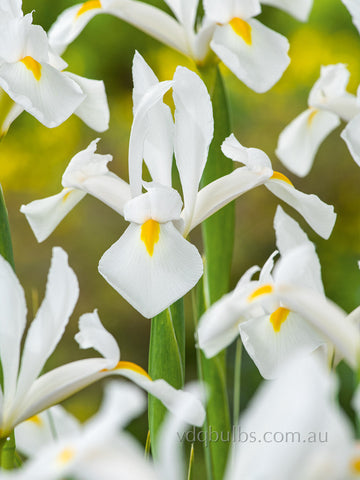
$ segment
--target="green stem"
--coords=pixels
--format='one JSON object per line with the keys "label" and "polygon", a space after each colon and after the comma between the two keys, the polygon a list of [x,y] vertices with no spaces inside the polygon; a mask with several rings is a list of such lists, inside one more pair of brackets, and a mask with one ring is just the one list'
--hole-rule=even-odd
{"label": "green stem", "polygon": [[[12,245],[8,215],[3,194],[2,188],[0,185],[0,254],[9,262],[13,269],[15,269]],[[0,444],[1,452],[0,459],[1,467],[5,469],[10,469],[14,468],[15,462],[15,439],[13,431],[7,438],[1,440],[1,446]],[[3,380],[1,377],[1,384],[3,388]],[[1,376],[2,378],[2,369],[0,364]]]}
{"label": "green stem", "polygon": [[236,343],[235,365],[234,374],[234,389],[233,412],[233,426],[237,426],[239,420],[240,406],[241,381],[241,367],[242,347],[242,343],[240,337],[239,337]]}
{"label": "green stem", "polygon": [[[185,361],[185,328],[183,304],[182,299],[152,319],[150,339],[149,358],[149,374],[153,380],[162,378],[177,389],[184,387]],[[149,394],[149,425],[152,455],[157,457],[157,436],[166,413],[166,409],[160,401]]]}
{"label": "green stem", "polygon": [[[199,317],[208,307],[229,291],[234,240],[235,220],[234,202],[232,202],[204,222],[202,226],[205,256],[205,272],[202,287],[198,289],[198,294],[204,298],[198,311]],[[200,377],[207,386],[209,396],[207,406],[208,437],[219,437],[219,441],[210,441],[206,455],[210,455],[210,470],[208,462],[208,479],[222,480],[225,471],[230,441],[230,415],[226,381],[226,362],[225,351],[212,358],[208,359],[200,352],[200,366],[199,371]],[[201,75],[207,86],[212,99],[215,128],[214,137],[210,148],[207,162],[201,182],[203,186],[233,171],[232,161],[224,156],[221,151],[221,145],[227,136],[231,133],[228,104],[222,79],[218,66],[206,69],[199,69]]]}

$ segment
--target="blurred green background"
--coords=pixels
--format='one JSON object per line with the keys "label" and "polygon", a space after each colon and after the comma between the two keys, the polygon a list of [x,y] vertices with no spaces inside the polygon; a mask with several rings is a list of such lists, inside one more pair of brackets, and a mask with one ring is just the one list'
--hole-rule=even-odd
{"label": "blurred green background", "polygon": [[[25,112],[17,119],[0,145],[0,181],[4,189],[11,225],[17,274],[27,294],[30,321],[43,296],[52,247],[59,244],[68,252],[70,264],[77,274],[80,285],[80,299],[63,340],[49,363],[48,368],[85,356],[92,356],[95,352],[80,352],[73,337],[77,330],[77,320],[81,314],[97,308],[104,325],[118,338],[122,359],[136,362],[146,368],[150,321],[144,319],[117,294],[97,272],[98,261],[103,253],[122,233],[126,224],[119,215],[89,196],[79,204],[43,244],[37,243],[23,215],[19,213],[20,205],[60,192],[61,175],[73,155],[86,147],[91,140],[100,136],[99,152],[113,154],[112,170],[127,180],[127,147],[132,118],[132,93],[131,64],[135,49],[141,53],[161,80],[170,79],[178,64],[193,68],[189,60],[118,19],[107,15],[100,15],[93,19],[80,36],[63,55],[69,65],[68,70],[83,76],[104,80],[111,112],[110,129],[98,136],[75,116],[56,129],[47,129]],[[302,24],[280,10],[264,7],[260,18],[265,24],[287,36],[290,42],[291,64],[281,80],[270,92],[261,95],[253,93],[226,69],[222,69],[230,102],[233,131],[243,145],[263,149],[271,158],[274,168],[288,175],[296,187],[308,193],[315,193],[326,202],[334,205],[338,218],[333,234],[327,242],[316,236],[296,212],[285,206],[285,210],[298,220],[310,237],[316,243],[323,269],[323,278],[327,295],[346,310],[351,312],[360,302],[360,273],[356,263],[360,256],[360,229],[359,198],[360,170],[350,156],[339,134],[344,125],[331,134],[321,147],[312,170],[306,179],[300,179],[286,171],[274,155],[279,133],[292,119],[306,108],[309,90],[319,76],[320,66],[339,62],[347,64],[351,73],[349,91],[355,93],[360,80],[360,36],[352,24],[350,16],[340,0],[315,0],[309,22]],[[247,268],[255,264],[261,265],[275,248],[275,238],[272,223],[278,201],[266,188],[259,188],[236,201],[237,221],[232,286]],[[47,30],[62,10],[75,2],[69,1],[23,0],[24,13],[34,10],[34,23],[42,25]],[[96,385],[68,400],[65,404],[83,420],[95,411],[101,398],[101,387]],[[242,403],[246,403],[259,381],[259,375],[249,360],[244,359]],[[196,376],[192,321],[190,309],[188,315],[188,381]],[[145,441],[144,416],[138,425],[140,440]],[[229,377],[231,390],[233,349],[229,349]],[[161,0],[147,2],[167,9]],[[195,232],[194,240],[200,246],[199,232]]]}

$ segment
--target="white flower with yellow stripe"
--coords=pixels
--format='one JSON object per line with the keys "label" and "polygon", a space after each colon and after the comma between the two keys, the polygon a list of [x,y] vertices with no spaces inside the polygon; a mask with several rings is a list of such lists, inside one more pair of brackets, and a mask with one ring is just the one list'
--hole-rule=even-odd
{"label": "white flower with yellow stripe", "polygon": [[[47,284],[45,297],[28,331],[21,354],[21,345],[26,323],[26,308],[24,292],[9,264],[0,255],[0,294],[2,307],[0,317],[0,357],[3,375],[2,388],[0,392],[0,438],[6,437],[18,424],[66,398],[88,385],[106,376],[116,374],[128,378],[159,399],[171,410],[180,397],[188,400],[189,394],[176,390],[163,380],[152,381],[146,372],[140,367],[130,362],[120,361],[120,352],[114,337],[103,328],[96,312],[83,315],[80,319],[80,330],[76,337],[81,348],[95,348],[105,358],[91,358],[74,362],[61,366],[41,375],[41,371],[60,339],[78,298],[78,283],[74,273],[67,263],[67,255],[61,248],[54,248]],[[201,425],[204,419],[204,411],[200,402],[194,399],[193,412],[186,420]]]}
{"label": "white flower with yellow stripe", "polygon": [[198,327],[198,341],[206,356],[212,357],[232,342],[240,332],[244,346],[265,378],[273,378],[284,363],[291,357],[298,354],[308,354],[323,344],[333,345],[352,367],[357,367],[360,351],[360,336],[357,329],[342,310],[327,299],[324,295],[320,272],[320,265],[313,245],[307,238],[296,222],[286,215],[279,206],[275,219],[275,227],[281,258],[272,275],[274,253],[265,264],[257,281],[250,280],[257,268],[251,268],[240,281],[235,290],[221,299],[204,314]]}
{"label": "white flower with yellow stripe", "polygon": [[277,156],[288,169],[299,176],[306,176],[310,170],[319,147],[326,137],[340,124],[340,120],[347,122],[347,126],[341,135],[344,139],[356,162],[360,165],[360,155],[358,145],[358,130],[360,119],[360,106],[356,96],[346,91],[349,78],[349,72],[344,64],[321,66],[321,76],[314,85],[309,95],[308,102],[308,109],[295,118],[280,134],[276,151]]}
{"label": "white flower with yellow stripe", "polygon": [[103,131],[108,129],[109,111],[103,82],[87,79],[63,70],[68,66],[53,50],[45,32],[40,26],[32,24],[32,14],[22,15],[20,3],[8,5],[0,2],[0,135],[4,135],[15,118],[24,110],[31,114],[47,127],[55,127],[62,123],[73,113],[77,114],[83,121],[96,130]]}
{"label": "white flower with yellow stripe", "polygon": [[179,2],[175,0],[165,0],[174,17],[151,5],[134,0],[91,0],[84,3],[72,6],[63,12],[49,31],[50,40],[59,54],[75,39],[90,20],[99,13],[109,13],[135,26],[173,48],[194,59],[197,64],[202,65],[214,54],[227,65],[234,74],[248,86],[257,92],[265,92],[277,82],[289,64],[288,50],[289,46],[287,39],[254,19],[261,11],[259,0],[228,0],[220,2],[216,0],[204,0],[204,18],[199,26],[195,25],[199,0],[190,0],[186,2]]}
{"label": "white flower with yellow stripe", "polygon": [[[200,179],[207,160],[208,150],[213,134],[212,106],[205,85],[195,73],[181,67],[176,70],[173,81],[160,83],[140,55],[136,54],[134,60],[134,117],[129,146],[129,185],[107,170],[106,163],[112,157],[95,154],[96,140],[72,159],[63,177],[63,191],[53,197],[33,202],[21,209],[26,216],[38,239],[44,240],[73,206],[88,192],[108,204],[129,221],[130,225],[118,241],[103,255],[99,265],[100,272],[113,287],[132,305],[146,317],[152,317],[159,313],[185,294],[196,284],[203,272],[203,263],[199,252],[186,238],[191,230],[223,206],[247,191],[267,181],[273,172],[268,166],[242,167],[199,190]],[[171,174],[173,150],[182,187],[183,199],[171,186]],[[175,105],[175,125],[169,109],[162,101],[162,96],[172,86]],[[144,159],[154,181],[147,183],[142,181],[142,167]]]}

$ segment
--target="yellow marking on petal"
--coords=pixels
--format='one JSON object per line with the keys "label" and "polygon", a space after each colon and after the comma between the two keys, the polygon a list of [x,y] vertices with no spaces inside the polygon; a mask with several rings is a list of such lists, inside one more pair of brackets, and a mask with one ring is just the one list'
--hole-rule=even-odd
{"label": "yellow marking on petal", "polygon": [[274,170],[272,177],[271,175],[270,179],[274,179],[283,181],[287,183],[291,186],[294,187],[294,186],[290,180],[283,174],[279,172],[275,171]]}
{"label": "yellow marking on petal", "polygon": [[238,35],[244,40],[247,45],[252,45],[252,30],[250,25],[245,21],[240,18],[236,17],[229,22],[229,24],[237,35]]}
{"label": "yellow marking on petal", "polygon": [[64,465],[71,461],[72,459],[75,455],[75,451],[73,448],[67,447],[68,448],[64,448],[57,457],[56,460],[59,464]]}
{"label": "yellow marking on petal", "polygon": [[63,195],[62,202],[65,203],[67,201],[73,190],[68,188],[63,189],[66,191],[67,189],[67,191],[64,196]]}
{"label": "yellow marking on petal", "polygon": [[32,72],[35,78],[35,79],[39,81],[41,77],[41,73],[42,67],[40,63],[30,56],[27,56],[20,60],[26,67],[28,69]]}
{"label": "yellow marking on petal", "polygon": [[351,460],[350,465],[351,471],[354,473],[360,474],[360,457],[356,457]]}
{"label": "yellow marking on petal", "polygon": [[281,325],[285,322],[290,312],[291,311],[286,308],[282,307],[280,307],[272,313],[270,317],[270,322],[272,323],[274,331],[278,333],[281,329]]}
{"label": "yellow marking on petal", "polygon": [[252,301],[253,300],[259,296],[266,294],[269,294],[273,292],[273,288],[272,285],[263,285],[250,294],[248,298],[248,301]]}
{"label": "yellow marking on petal", "polygon": [[90,0],[82,4],[76,15],[77,18],[86,12],[93,9],[97,9],[102,8],[102,6],[100,0]]}
{"label": "yellow marking on petal", "polygon": [[316,115],[319,111],[318,109],[310,107],[309,110],[310,110],[310,114],[307,120],[307,126],[310,127],[311,127],[313,121]]}
{"label": "yellow marking on petal", "polygon": [[109,372],[122,369],[127,369],[140,374],[144,376],[150,380],[152,380],[148,373],[141,367],[138,365],[132,362],[124,361],[119,361],[115,367],[111,369],[104,369],[100,371],[103,372]]}
{"label": "yellow marking on petal", "polygon": [[33,416],[29,418],[28,417],[28,421],[35,423],[38,426],[42,426],[43,422],[43,421],[40,417],[39,415],[35,415]]}
{"label": "yellow marking on petal", "polygon": [[141,230],[141,234],[140,239],[143,241],[150,256],[152,256],[154,251],[154,245],[159,241],[160,229],[160,225],[156,220],[149,219],[142,225]]}

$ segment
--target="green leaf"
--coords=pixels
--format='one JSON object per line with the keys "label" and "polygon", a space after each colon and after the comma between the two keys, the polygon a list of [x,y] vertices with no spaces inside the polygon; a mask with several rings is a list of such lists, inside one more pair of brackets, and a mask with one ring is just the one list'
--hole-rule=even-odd
{"label": "green leaf", "polygon": [[[183,304],[182,299],[152,319],[151,327],[149,357],[149,374],[153,380],[162,378],[177,389],[182,388],[184,384],[185,360],[185,328]],[[149,425],[152,455],[156,458],[156,447],[157,435],[166,413],[166,409],[160,401],[149,394]]]}
{"label": "green leaf", "polygon": [[[234,201],[204,222],[202,226],[205,260],[205,271],[203,280],[198,289],[198,313],[199,317],[206,309],[223,295],[229,291],[233,249],[234,243],[235,219]],[[225,471],[230,441],[230,416],[226,382],[226,362],[225,351],[208,360],[202,352],[198,353],[198,365],[201,378],[208,388],[209,397],[207,405],[207,430],[209,438],[219,436],[219,441],[210,441],[206,451],[207,459],[208,477],[214,480],[222,480]],[[233,169],[232,161],[224,156],[221,151],[221,145],[227,136],[231,133],[228,104],[222,78],[217,66],[200,72],[207,86],[212,99],[215,129],[213,140],[209,150],[209,154],[201,184],[204,186],[222,176],[230,173]]]}
{"label": "green leaf", "polygon": [[12,245],[10,230],[7,211],[2,190],[0,185],[0,253],[11,265],[14,269],[14,261]]}

